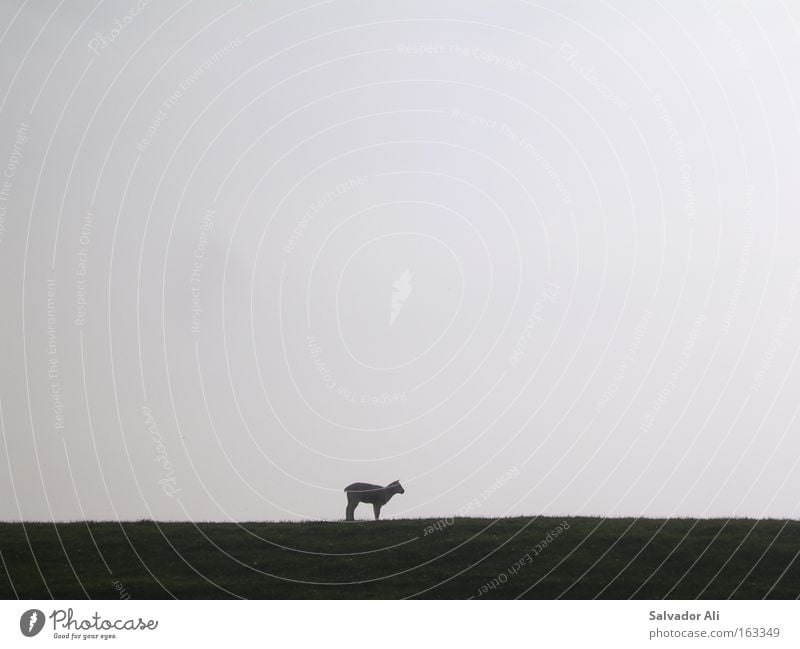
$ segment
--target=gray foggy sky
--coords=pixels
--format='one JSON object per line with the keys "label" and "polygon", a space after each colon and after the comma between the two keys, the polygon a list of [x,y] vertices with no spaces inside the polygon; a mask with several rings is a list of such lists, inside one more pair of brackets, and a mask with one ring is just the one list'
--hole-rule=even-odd
{"label": "gray foggy sky", "polygon": [[406,491],[383,510],[388,517],[538,514],[796,517],[799,482],[800,206],[798,195],[800,12],[786,3],[392,2],[3,3],[0,9],[0,264],[2,288],[0,519],[333,519],[343,517],[345,484],[401,480]]}

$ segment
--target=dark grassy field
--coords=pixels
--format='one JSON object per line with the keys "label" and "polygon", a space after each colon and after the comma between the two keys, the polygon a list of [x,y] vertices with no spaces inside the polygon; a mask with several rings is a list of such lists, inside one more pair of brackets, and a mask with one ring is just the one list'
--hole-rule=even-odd
{"label": "dark grassy field", "polygon": [[[689,519],[508,518],[499,520],[462,518],[431,532],[432,519],[348,523],[289,523],[203,524],[140,522],[122,523],[0,524],[0,598],[228,598],[517,598],[797,598],[800,594],[800,521]],[[565,519],[570,527],[557,532]]]}

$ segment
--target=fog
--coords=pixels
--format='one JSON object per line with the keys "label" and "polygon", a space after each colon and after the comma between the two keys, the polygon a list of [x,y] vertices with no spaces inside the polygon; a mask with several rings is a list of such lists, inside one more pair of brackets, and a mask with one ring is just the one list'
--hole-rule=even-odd
{"label": "fog", "polygon": [[799,11],[783,3],[491,2],[462,1],[165,3],[4,3],[0,11],[0,268],[1,274],[0,519],[304,520],[344,518],[346,484],[400,480],[406,491],[385,506],[382,517],[556,515],[798,517],[800,290]]}

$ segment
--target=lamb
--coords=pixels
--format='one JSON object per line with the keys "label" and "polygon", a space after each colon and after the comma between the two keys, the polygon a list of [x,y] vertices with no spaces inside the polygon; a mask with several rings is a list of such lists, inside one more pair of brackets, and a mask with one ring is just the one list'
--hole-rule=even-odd
{"label": "lamb", "polygon": [[404,490],[397,479],[385,487],[364,483],[354,483],[346,487],[344,490],[347,495],[346,521],[353,521],[355,509],[358,504],[362,502],[373,505],[375,520],[379,520],[381,508],[396,494],[403,494]]}

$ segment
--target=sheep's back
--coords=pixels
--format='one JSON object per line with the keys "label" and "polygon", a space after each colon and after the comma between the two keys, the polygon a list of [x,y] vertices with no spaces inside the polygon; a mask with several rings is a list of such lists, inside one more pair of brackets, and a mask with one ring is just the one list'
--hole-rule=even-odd
{"label": "sheep's back", "polygon": [[344,488],[344,492],[372,492],[384,490],[382,486],[365,483],[354,483]]}

